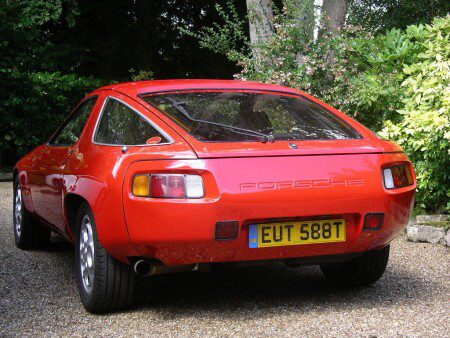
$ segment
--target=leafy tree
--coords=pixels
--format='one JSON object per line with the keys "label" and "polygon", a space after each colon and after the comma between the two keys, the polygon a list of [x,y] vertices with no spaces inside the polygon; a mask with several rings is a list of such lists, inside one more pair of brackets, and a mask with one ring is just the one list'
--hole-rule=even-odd
{"label": "leafy tree", "polygon": [[2,0],[0,7],[0,21],[5,24],[0,25],[0,34],[2,38],[0,45],[0,71],[2,78],[0,85],[0,158],[4,157],[8,160],[14,160],[18,154],[22,154],[45,140],[67,112],[69,107],[82,97],[86,91],[98,85],[98,81],[87,78],[60,74],[51,70],[54,66],[53,60],[47,57],[53,46],[48,38],[50,25],[63,24],[72,25],[77,12],[76,4],[72,0],[49,1],[40,0],[32,1],[14,1]]}
{"label": "leafy tree", "polygon": [[424,23],[431,23],[434,18],[447,15],[450,11],[450,2],[446,0],[361,0],[354,0],[350,3],[347,24],[362,26],[374,32],[384,32],[395,28],[400,29],[404,29],[409,25]]}

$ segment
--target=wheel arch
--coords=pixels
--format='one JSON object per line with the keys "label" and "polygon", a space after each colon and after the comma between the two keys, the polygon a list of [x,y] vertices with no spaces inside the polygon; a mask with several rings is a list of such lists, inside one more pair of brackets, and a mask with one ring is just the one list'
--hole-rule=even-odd
{"label": "wheel arch", "polygon": [[24,205],[27,210],[28,211],[32,214],[34,215],[35,211],[32,199],[31,189],[29,179],[28,172],[17,165],[16,165],[13,171],[13,188],[15,191],[17,184],[19,181],[22,189]]}
{"label": "wheel arch", "polygon": [[84,202],[90,205],[89,202],[85,198],[78,194],[72,193],[68,193],[64,198],[64,209],[68,227],[70,231],[69,235],[73,238],[75,237],[75,233],[76,223],[78,211],[80,207]]}

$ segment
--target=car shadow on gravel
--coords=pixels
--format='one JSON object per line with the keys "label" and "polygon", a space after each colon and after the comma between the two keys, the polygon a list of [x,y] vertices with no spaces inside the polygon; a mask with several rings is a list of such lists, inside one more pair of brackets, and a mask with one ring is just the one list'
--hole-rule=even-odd
{"label": "car shadow on gravel", "polygon": [[65,240],[61,237],[52,233],[52,236],[50,242],[48,246],[45,250],[49,252],[69,252],[74,250],[73,245],[73,244]]}
{"label": "car shadow on gravel", "polygon": [[132,311],[146,308],[156,310],[164,317],[175,319],[179,316],[202,313],[205,317],[209,315],[233,316],[234,310],[238,310],[250,317],[256,317],[273,314],[273,312],[290,310],[305,311],[313,309],[342,308],[346,309],[382,307],[401,302],[414,302],[425,298],[437,286],[417,274],[390,266],[381,280],[372,286],[363,288],[340,288],[330,285],[323,276],[318,267],[309,267],[289,268],[280,265],[274,266],[227,269],[206,273],[196,272],[152,277],[146,281],[142,281],[137,291],[137,301]]}

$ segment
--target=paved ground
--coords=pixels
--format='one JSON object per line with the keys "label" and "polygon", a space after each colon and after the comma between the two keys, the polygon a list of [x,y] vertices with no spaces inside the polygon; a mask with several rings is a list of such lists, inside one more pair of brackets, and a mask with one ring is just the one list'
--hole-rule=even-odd
{"label": "paved ground", "polygon": [[191,273],[179,275],[162,276],[139,289],[135,307],[127,312],[100,316],[90,315],[83,310],[75,287],[73,265],[74,258],[71,246],[54,238],[49,251],[24,252],[15,248],[12,233],[11,200],[12,183],[0,183],[0,336],[87,335],[167,335],[198,336],[265,335],[388,336],[397,335],[450,337],[449,253],[444,247],[406,242],[404,237],[398,238],[392,246],[390,263],[384,276],[376,285],[364,289],[343,290],[329,287],[316,267],[288,269],[279,266],[259,268],[242,268],[226,273]]}

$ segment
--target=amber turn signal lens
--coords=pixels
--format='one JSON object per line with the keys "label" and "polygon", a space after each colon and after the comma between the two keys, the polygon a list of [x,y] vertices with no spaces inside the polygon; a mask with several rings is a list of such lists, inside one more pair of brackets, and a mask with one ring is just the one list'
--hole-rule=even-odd
{"label": "amber turn signal lens", "polygon": [[135,175],[133,179],[132,193],[136,196],[143,197],[149,196],[150,191],[150,187],[149,183],[151,178],[147,175]]}

